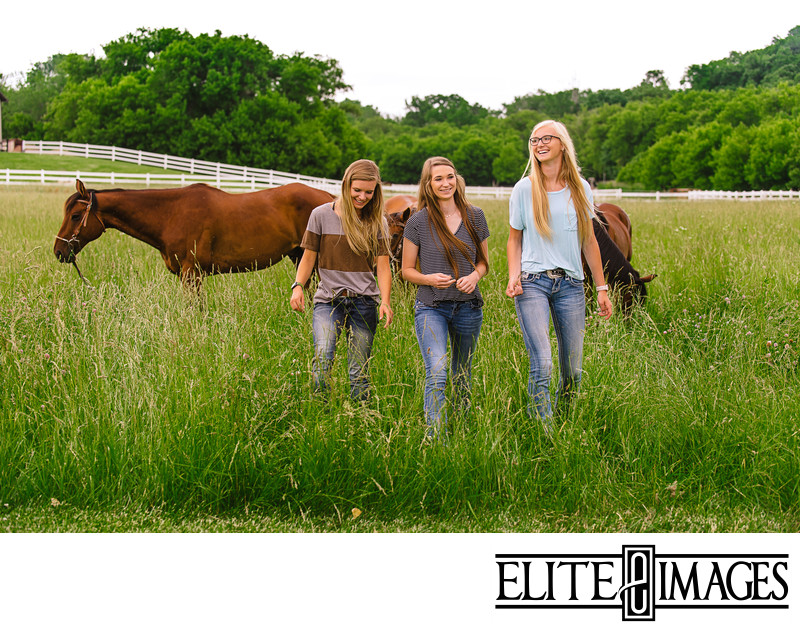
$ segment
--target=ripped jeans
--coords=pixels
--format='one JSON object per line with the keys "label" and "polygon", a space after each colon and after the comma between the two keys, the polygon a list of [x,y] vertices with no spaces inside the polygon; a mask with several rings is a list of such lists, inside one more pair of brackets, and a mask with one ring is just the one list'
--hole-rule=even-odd
{"label": "ripped jeans", "polygon": [[367,296],[334,298],[332,302],[315,303],[312,323],[315,351],[312,369],[315,391],[327,391],[330,371],[338,338],[342,330],[346,331],[348,342],[347,357],[351,391],[351,395],[354,399],[365,400],[369,395],[369,383],[368,364],[378,321],[378,308],[374,299]]}

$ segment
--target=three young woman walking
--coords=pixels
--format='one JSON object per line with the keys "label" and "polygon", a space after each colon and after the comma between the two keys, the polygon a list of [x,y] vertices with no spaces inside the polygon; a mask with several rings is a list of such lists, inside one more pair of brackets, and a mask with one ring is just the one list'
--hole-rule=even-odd
{"label": "three young woman walking", "polygon": [[[580,176],[574,145],[564,124],[547,119],[534,127],[530,135],[527,174],[514,186],[509,203],[508,280],[505,293],[513,299],[529,362],[527,414],[542,421],[547,432],[552,431],[556,403],[567,400],[578,391],[581,382],[585,325],[583,255],[596,286],[599,314],[608,320],[612,313],[599,250],[592,227],[593,201],[590,185]],[[424,413],[430,438],[447,432],[448,420],[445,410],[448,364],[452,382],[452,409],[462,414],[470,408],[471,366],[483,320],[483,298],[478,284],[489,271],[488,246],[489,229],[483,210],[467,201],[465,181],[448,158],[432,157],[423,164],[418,191],[418,211],[409,217],[403,234],[402,277],[418,286],[414,310],[414,326],[425,372]],[[313,210],[302,245],[305,249],[292,289],[291,307],[299,312],[304,310],[303,287],[317,264],[320,280],[314,299],[313,329],[315,352],[312,370],[316,389],[325,390],[337,340],[343,329],[348,335],[348,359],[352,397],[364,400],[369,394],[368,363],[379,318],[388,327],[393,319],[387,230],[379,170],[372,161],[360,160],[347,167],[338,199]],[[553,366],[550,342],[551,319],[558,346],[559,386],[551,399],[550,384]]]}

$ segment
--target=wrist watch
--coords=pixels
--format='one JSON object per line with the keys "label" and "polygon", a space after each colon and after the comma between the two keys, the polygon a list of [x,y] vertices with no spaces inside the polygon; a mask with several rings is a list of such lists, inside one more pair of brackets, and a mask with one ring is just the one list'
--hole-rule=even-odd
{"label": "wrist watch", "polygon": [[295,281],[291,286],[290,291],[293,291],[295,287],[299,287],[298,286],[302,287],[302,283]]}

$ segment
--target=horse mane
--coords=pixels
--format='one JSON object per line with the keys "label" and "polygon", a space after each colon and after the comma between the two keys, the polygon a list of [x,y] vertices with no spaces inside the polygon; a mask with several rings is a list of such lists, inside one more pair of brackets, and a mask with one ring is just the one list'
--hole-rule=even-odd
{"label": "horse mane", "polygon": [[602,223],[599,221],[592,221],[596,239],[600,250],[601,258],[604,262],[605,270],[609,275],[609,282],[614,285],[619,283],[628,284],[639,281],[639,273],[633,267],[611,238]]}

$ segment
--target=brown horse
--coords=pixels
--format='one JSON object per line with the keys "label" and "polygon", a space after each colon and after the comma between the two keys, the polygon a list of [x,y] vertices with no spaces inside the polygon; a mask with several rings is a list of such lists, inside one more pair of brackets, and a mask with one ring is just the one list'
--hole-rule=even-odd
{"label": "brown horse", "polygon": [[404,228],[408,219],[417,209],[417,199],[409,195],[399,195],[387,199],[384,207],[389,227],[390,241],[390,248],[391,258],[396,271],[400,269],[402,254],[402,244]]}
{"label": "brown horse", "polygon": [[184,188],[152,190],[87,190],[79,179],[74,193],[65,201],[64,219],[55,241],[54,254],[61,262],[72,262],[85,245],[101,236],[106,229],[113,228],[142,241],[159,250],[169,271],[180,276],[184,282],[199,287],[204,275],[250,271],[267,267],[288,256],[296,263],[303,254],[300,245],[311,211],[316,207],[333,199],[329,193],[297,183],[252,193],[230,194],[204,184],[195,184]]}
{"label": "brown horse", "polygon": [[[629,314],[635,304],[643,305],[647,295],[646,284],[656,278],[655,274],[641,276],[630,263],[632,252],[632,231],[630,219],[622,209],[611,204],[602,204],[596,209],[596,218],[592,219],[593,228],[600,252],[607,284],[618,293],[621,302],[623,314]],[[590,270],[584,260],[584,271],[587,293],[591,293],[593,284]]]}
{"label": "brown horse", "polygon": [[632,227],[630,219],[626,212],[618,206],[608,203],[603,203],[595,206],[595,211],[599,220],[606,229],[609,235],[629,262],[632,257]]}

